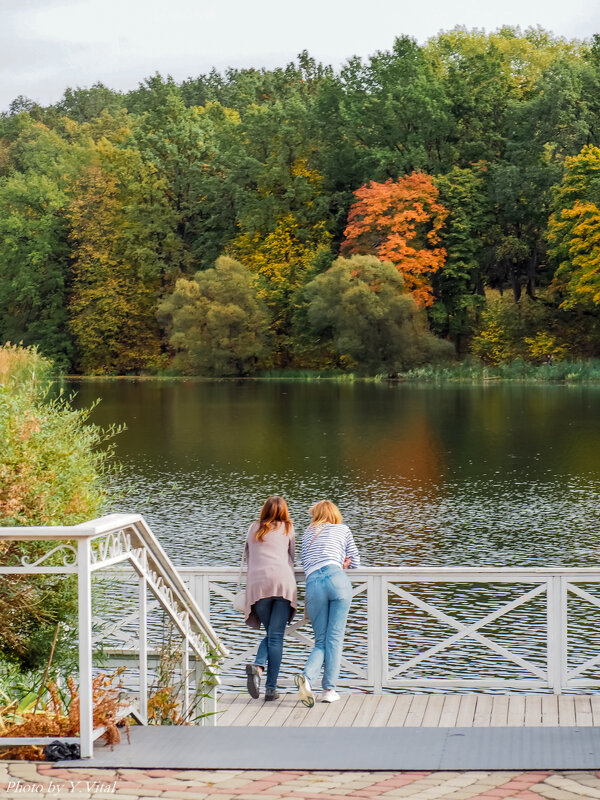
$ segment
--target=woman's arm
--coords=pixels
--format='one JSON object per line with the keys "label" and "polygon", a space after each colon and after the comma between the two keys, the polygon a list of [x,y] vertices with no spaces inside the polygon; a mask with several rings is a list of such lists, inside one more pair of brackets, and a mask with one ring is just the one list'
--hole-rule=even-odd
{"label": "woman's arm", "polygon": [[290,565],[294,570],[295,560],[295,533],[293,525],[289,534],[288,551]]}
{"label": "woman's arm", "polygon": [[346,556],[344,563],[348,567],[352,569],[360,567],[360,556],[351,531],[348,527],[345,552]]}

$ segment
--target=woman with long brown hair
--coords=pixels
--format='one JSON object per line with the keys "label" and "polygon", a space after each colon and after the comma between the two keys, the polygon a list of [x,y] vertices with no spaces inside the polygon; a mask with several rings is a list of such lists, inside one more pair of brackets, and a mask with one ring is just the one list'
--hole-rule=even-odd
{"label": "woman with long brown hair", "polygon": [[247,564],[246,601],[245,616],[246,624],[256,629],[264,626],[266,634],[258,649],[254,663],[246,666],[248,692],[253,698],[259,697],[261,675],[267,666],[264,701],[274,700],[279,697],[276,688],[282,657],[285,627],[294,617],[297,606],[297,592],[294,571],[295,533],[286,502],[281,496],[272,496],[267,499],[262,508],[259,520],[251,525],[246,538],[245,553]]}

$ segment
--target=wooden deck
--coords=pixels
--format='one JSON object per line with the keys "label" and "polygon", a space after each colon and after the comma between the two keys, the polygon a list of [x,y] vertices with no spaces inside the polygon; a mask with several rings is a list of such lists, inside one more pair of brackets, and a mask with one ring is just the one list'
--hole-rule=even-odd
{"label": "wooden deck", "polygon": [[504,727],[547,727],[600,726],[600,695],[502,694],[385,694],[379,695],[354,693],[342,695],[341,700],[333,704],[317,702],[312,709],[305,708],[299,701],[295,692],[282,693],[281,700],[265,703],[262,699],[254,700],[244,693],[219,693],[217,726],[330,727]]}

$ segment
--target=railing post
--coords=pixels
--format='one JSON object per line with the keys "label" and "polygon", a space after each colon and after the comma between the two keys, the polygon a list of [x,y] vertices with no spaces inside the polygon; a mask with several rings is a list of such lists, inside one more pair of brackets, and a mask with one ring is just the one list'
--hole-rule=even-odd
{"label": "railing post", "polygon": [[181,663],[182,679],[182,690],[183,694],[182,703],[182,715],[186,721],[190,711],[190,680],[189,659],[190,651],[188,637],[184,635],[182,647],[182,659]]}
{"label": "railing post", "polygon": [[91,583],[91,548],[89,538],[78,539],[77,552],[79,651],[79,693],[80,707],[79,711],[80,737],[80,754],[82,758],[92,757],[93,751],[93,714],[92,663],[92,606]]}
{"label": "railing post", "polygon": [[148,709],[148,669],[147,646],[147,581],[145,575],[139,575],[139,592],[139,711],[143,721],[147,725]]}
{"label": "railing post", "polygon": [[384,575],[369,575],[367,581],[368,657],[368,679],[375,693],[381,693],[387,672],[388,651],[387,634],[387,581]]}
{"label": "railing post", "polygon": [[560,694],[567,684],[567,617],[566,578],[556,575],[548,579],[547,586],[547,662],[548,684],[555,694]]}
{"label": "railing post", "polygon": [[190,590],[195,600],[209,622],[211,609],[210,598],[210,588],[209,586],[210,576],[195,574],[192,579],[191,583]]}

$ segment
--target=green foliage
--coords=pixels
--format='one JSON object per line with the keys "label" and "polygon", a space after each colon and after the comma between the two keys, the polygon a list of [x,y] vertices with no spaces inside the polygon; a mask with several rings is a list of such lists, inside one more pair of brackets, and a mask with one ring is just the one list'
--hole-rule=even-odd
{"label": "green foliage", "polygon": [[[49,397],[49,376],[51,365],[34,350],[12,347],[0,348],[0,526],[20,526],[73,525],[97,516],[107,501],[107,478],[111,471],[113,451],[109,441],[119,429],[102,430],[88,421],[92,409],[75,410],[66,397]],[[57,622],[65,622],[59,642],[57,658],[66,657],[72,644],[67,630],[76,613],[75,583],[60,576],[36,577],[35,580],[15,576],[0,583],[0,624],[4,632],[0,642],[0,655],[17,662],[24,668],[37,668],[46,661]],[[0,555],[4,564],[17,563],[24,554],[34,559],[48,550],[47,543],[18,544],[9,540],[0,543]]]}
{"label": "green foliage", "polygon": [[197,273],[193,280],[179,279],[173,292],[159,306],[159,319],[170,333],[170,342],[175,352],[174,368],[181,373],[220,376],[241,376],[251,374],[269,354],[268,312],[257,293],[255,279],[244,266],[230,258],[222,257],[217,260],[214,268]]}
{"label": "green foliage", "polygon": [[524,295],[517,303],[511,296],[491,293],[481,314],[480,322],[471,343],[471,352],[489,366],[512,362],[519,359],[541,363],[547,360],[561,360],[565,358],[567,351],[557,324],[557,320],[550,307],[540,300],[533,300]]}
{"label": "green foliage", "polygon": [[435,302],[429,313],[433,328],[439,335],[451,337],[460,353],[462,338],[470,333],[484,303],[483,290],[483,267],[485,240],[491,216],[484,185],[484,178],[480,170],[455,168],[451,172],[437,177],[435,182],[440,193],[439,198],[442,205],[451,210],[444,229],[441,234],[441,242],[447,253],[445,264],[434,276],[434,290]]}
{"label": "green foliage", "polygon": [[419,310],[413,298],[405,292],[401,275],[392,263],[382,262],[372,256],[354,256],[349,259],[338,258],[328,271],[318,276],[305,287],[303,294],[305,308],[298,312],[297,323],[299,334],[315,338],[329,346],[335,358],[335,366],[371,375],[382,373],[393,375],[412,366],[448,357],[451,347],[446,343],[436,339],[428,332],[425,316]]}
{"label": "green foliage", "polygon": [[[106,374],[155,372],[170,367],[169,331],[157,325],[158,300],[173,291],[176,280],[210,268],[223,252],[239,260],[259,278],[258,289],[270,312],[275,368],[321,368],[335,360],[329,344],[293,335],[292,322],[305,285],[327,270],[339,252],[355,193],[362,186],[401,184],[416,171],[435,184],[448,218],[435,234],[445,257],[420,277],[433,332],[453,342],[459,355],[465,355],[488,289],[510,290],[517,302],[523,293],[553,306],[545,335],[558,337],[571,354],[595,355],[600,343],[594,272],[597,256],[598,203],[590,186],[573,199],[567,187],[578,169],[571,162],[586,146],[600,147],[600,47],[596,37],[587,42],[570,41],[543,30],[505,27],[491,33],[461,28],[443,32],[422,46],[407,36],[366,59],[352,57],[337,71],[304,53],[283,68],[213,71],[181,82],[156,74],[125,95],[98,83],[88,89],[67,89],[58,104],[45,108],[20,96],[0,118],[0,339],[35,344],[61,367]],[[373,204],[373,230],[381,230],[389,223],[389,251],[400,254],[403,237],[385,207]],[[411,265],[400,256],[398,266],[410,290]],[[398,263],[376,243],[368,251]],[[538,352],[548,344],[537,330]],[[422,230],[421,251],[432,245]]]}

